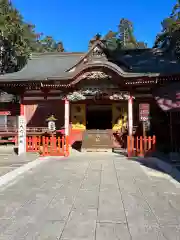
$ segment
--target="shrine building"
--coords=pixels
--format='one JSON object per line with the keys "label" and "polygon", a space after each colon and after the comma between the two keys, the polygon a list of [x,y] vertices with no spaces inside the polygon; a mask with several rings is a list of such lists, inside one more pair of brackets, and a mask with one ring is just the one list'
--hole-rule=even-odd
{"label": "shrine building", "polygon": [[[48,130],[47,119],[53,115],[57,131],[63,131],[65,125],[65,121],[68,117],[70,132],[73,136],[72,145],[77,141],[82,142],[84,132],[89,132],[88,139],[85,148],[96,148],[97,133],[103,136],[101,147],[107,148],[106,138],[108,138],[108,134],[127,129],[128,135],[132,135],[134,131],[138,131],[142,135],[142,122],[146,121],[145,130],[147,135],[156,135],[158,142],[169,141],[169,117],[160,105],[169,104],[156,93],[163,87],[167,87],[180,81],[180,63],[176,58],[175,53],[168,53],[160,49],[133,49],[116,51],[108,50],[103,41],[98,40],[93,42],[91,48],[85,53],[68,52],[56,53],[43,53],[33,54],[24,67],[18,72],[11,73],[0,75],[0,90],[11,95],[16,96],[16,100],[10,102],[5,100],[0,104],[0,125],[4,125],[9,132],[14,132],[17,127],[17,116],[24,115],[27,123],[27,134],[40,134]],[[140,104],[144,104],[149,105],[148,116],[140,116]],[[118,141],[114,140],[114,146],[122,145]],[[65,104],[69,110],[69,112],[65,111]],[[0,127],[4,135],[6,131]],[[92,138],[96,134],[96,141]],[[109,146],[109,148],[113,148],[113,145]],[[144,117],[148,119],[140,119]]]}

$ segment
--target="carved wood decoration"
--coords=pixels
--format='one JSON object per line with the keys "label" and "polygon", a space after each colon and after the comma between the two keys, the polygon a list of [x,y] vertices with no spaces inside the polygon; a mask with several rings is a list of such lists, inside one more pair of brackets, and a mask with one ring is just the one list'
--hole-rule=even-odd
{"label": "carved wood decoration", "polygon": [[65,96],[61,97],[63,98],[73,102],[82,100],[91,99],[97,100],[102,99],[107,99],[115,101],[124,100],[128,100],[130,96],[129,94],[125,92],[126,93],[119,91],[118,93],[117,89],[113,91],[113,89],[99,88],[83,88],[80,90],[76,90],[73,92],[71,92]]}
{"label": "carved wood decoration", "polygon": [[84,63],[86,64],[86,63],[95,61],[99,60],[98,61],[104,60],[102,61],[108,61],[108,58],[105,52],[104,53],[104,48],[105,48],[103,43],[101,42],[100,42],[96,44],[89,52],[86,56]]}
{"label": "carved wood decoration", "polygon": [[115,93],[111,93],[113,94],[109,96],[109,99],[112,100],[128,100],[130,96],[129,93],[123,92],[119,92]]}
{"label": "carved wood decoration", "polygon": [[82,80],[94,80],[98,81],[99,80],[110,80],[112,77],[109,75],[101,71],[90,71],[86,72],[82,74],[78,77],[77,78],[75,81],[73,81],[71,85],[75,85],[81,81]]}
{"label": "carved wood decoration", "polygon": [[105,79],[109,79],[112,77],[103,72],[99,71],[89,71],[91,72],[87,72],[81,75],[78,79],[80,81],[83,79],[92,79],[97,80],[102,79],[100,80]]}
{"label": "carved wood decoration", "polygon": [[19,102],[19,96],[13,95],[14,94],[9,94],[6,92],[1,91],[0,94],[0,102]]}

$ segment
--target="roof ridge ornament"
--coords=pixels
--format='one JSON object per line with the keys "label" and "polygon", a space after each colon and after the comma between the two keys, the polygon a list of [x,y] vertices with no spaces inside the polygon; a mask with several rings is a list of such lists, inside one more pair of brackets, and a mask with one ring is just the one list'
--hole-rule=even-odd
{"label": "roof ridge ornament", "polygon": [[93,56],[97,57],[101,57],[106,55],[105,54],[103,50],[103,49],[98,46],[95,46],[92,52]]}

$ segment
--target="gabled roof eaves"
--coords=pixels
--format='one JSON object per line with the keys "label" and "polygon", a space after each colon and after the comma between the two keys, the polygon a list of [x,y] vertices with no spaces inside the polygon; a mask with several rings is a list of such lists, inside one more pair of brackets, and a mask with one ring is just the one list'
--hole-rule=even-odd
{"label": "gabled roof eaves", "polygon": [[103,44],[100,40],[96,41],[93,45],[88,51],[88,52],[83,55],[77,63],[70,68],[65,71],[68,72],[72,70],[72,69],[76,67],[83,62],[83,60],[89,56],[91,54],[95,47],[99,46],[99,47],[103,49],[104,48],[105,48],[104,44]]}

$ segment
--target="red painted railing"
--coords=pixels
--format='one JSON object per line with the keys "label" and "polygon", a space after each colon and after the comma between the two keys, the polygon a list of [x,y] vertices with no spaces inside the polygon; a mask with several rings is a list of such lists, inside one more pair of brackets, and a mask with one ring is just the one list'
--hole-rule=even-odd
{"label": "red painted railing", "polygon": [[144,156],[149,152],[155,151],[156,137],[154,136],[150,137],[152,136],[138,136],[136,137],[132,136],[128,136],[127,139],[127,151],[128,157],[139,156],[143,157]]}
{"label": "red painted railing", "polygon": [[42,145],[42,140],[40,136],[27,136],[26,139],[26,151],[29,152],[39,152]]}
{"label": "red painted railing", "polygon": [[29,152],[37,152],[42,156],[69,156],[69,137],[67,136],[55,137],[57,136],[27,136],[26,141],[26,151]]}

